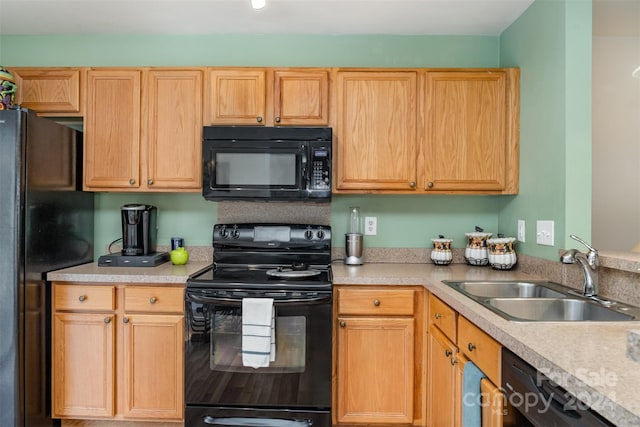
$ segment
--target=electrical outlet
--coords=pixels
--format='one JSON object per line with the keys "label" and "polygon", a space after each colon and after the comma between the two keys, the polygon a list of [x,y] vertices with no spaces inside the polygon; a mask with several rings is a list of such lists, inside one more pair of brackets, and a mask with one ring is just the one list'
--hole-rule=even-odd
{"label": "electrical outlet", "polygon": [[517,240],[521,242],[525,242],[525,220],[518,220],[517,223]]}
{"label": "electrical outlet", "polygon": [[540,245],[554,246],[554,221],[548,220],[538,220],[536,223],[536,243]]}
{"label": "electrical outlet", "polygon": [[365,217],[365,235],[377,235],[377,217]]}

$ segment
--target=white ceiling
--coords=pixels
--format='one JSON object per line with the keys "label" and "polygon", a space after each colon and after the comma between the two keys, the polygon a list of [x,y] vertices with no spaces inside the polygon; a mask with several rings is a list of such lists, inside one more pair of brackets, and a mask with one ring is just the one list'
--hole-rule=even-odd
{"label": "white ceiling", "polygon": [[250,0],[0,0],[0,35],[111,34],[326,34],[330,35],[351,34],[446,35],[499,35],[531,5],[534,0],[267,0],[267,7],[258,11],[251,9]]}

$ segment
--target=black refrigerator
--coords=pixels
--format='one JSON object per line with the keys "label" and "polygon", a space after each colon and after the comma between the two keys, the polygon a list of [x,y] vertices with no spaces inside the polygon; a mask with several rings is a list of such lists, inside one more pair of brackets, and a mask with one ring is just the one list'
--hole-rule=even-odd
{"label": "black refrigerator", "polygon": [[51,419],[51,286],[46,280],[46,272],[93,261],[94,215],[94,199],[92,193],[82,192],[82,133],[39,116],[25,109],[0,110],[0,244],[4,249],[0,251],[0,427],[39,427],[59,425],[59,421]]}

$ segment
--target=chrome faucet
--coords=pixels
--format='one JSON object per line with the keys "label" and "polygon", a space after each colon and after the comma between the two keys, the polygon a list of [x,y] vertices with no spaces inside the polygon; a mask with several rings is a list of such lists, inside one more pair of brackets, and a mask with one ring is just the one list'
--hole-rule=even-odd
{"label": "chrome faucet", "polygon": [[588,250],[586,254],[575,249],[571,249],[563,253],[562,254],[560,259],[563,264],[572,264],[578,261],[581,265],[583,269],[584,277],[582,296],[597,299],[598,287],[598,272],[599,262],[598,251],[585,242],[584,240],[574,235],[570,235],[571,238],[583,244]]}

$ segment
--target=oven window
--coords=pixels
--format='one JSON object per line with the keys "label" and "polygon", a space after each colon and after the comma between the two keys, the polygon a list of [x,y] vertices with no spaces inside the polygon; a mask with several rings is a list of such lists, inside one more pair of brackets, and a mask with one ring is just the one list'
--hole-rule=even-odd
{"label": "oven window", "polygon": [[295,153],[267,153],[245,152],[217,152],[215,156],[215,181],[217,186],[274,186],[295,187],[297,183],[297,162]]}
{"label": "oven window", "polygon": [[[226,372],[255,372],[254,368],[242,366],[242,321],[241,310],[237,309],[221,309],[216,311],[214,315],[214,324],[211,330],[210,349],[210,370]],[[306,344],[306,320],[304,316],[280,316],[276,315],[276,323],[275,327],[276,333],[276,358],[268,367],[262,368],[264,372],[275,373],[286,373],[305,372]]]}

